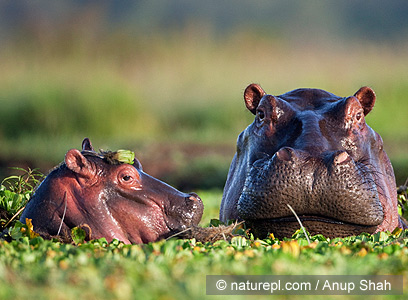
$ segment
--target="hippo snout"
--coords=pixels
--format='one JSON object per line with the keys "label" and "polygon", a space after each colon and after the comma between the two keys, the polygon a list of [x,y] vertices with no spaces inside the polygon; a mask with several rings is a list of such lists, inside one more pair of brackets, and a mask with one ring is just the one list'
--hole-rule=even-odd
{"label": "hippo snout", "polygon": [[384,218],[382,206],[375,188],[373,174],[362,164],[353,160],[345,151],[337,151],[330,153],[324,153],[319,156],[312,156],[307,152],[289,147],[283,147],[272,156],[260,159],[254,162],[247,177],[237,206],[239,217],[251,223],[262,222],[278,223],[283,222],[294,222],[294,226],[298,226],[294,216],[286,204],[290,205],[301,219],[311,222],[315,221],[338,225],[349,224],[367,227],[366,231],[375,231],[376,226],[380,225]]}
{"label": "hippo snout", "polygon": [[188,199],[192,201],[195,201],[202,202],[201,198],[195,193],[191,192],[193,193],[189,193],[189,195]]}
{"label": "hippo snout", "polygon": [[203,212],[204,206],[202,201],[200,197],[195,193],[184,194],[186,195],[181,203],[180,198],[175,198],[174,201],[171,201],[169,207],[165,213],[167,217],[167,225],[170,230],[175,231],[183,230],[189,227],[197,225],[201,220]]}
{"label": "hippo snout", "polygon": [[195,193],[189,193],[189,197],[187,199],[188,206],[190,206],[192,211],[192,217],[189,226],[195,225],[199,225],[198,224],[201,220],[204,208],[203,202],[202,201],[200,197]]}

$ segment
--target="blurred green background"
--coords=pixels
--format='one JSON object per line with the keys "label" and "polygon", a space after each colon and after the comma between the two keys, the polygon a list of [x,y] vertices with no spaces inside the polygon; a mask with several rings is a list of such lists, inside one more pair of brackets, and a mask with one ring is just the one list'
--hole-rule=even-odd
{"label": "blurred green background", "polygon": [[234,153],[237,135],[252,121],[252,116],[245,108],[242,96],[244,88],[252,82],[260,83],[267,92],[277,95],[299,87],[314,87],[324,89],[340,96],[349,96],[366,84],[377,92],[377,105],[367,118],[369,125],[381,134],[397,175],[398,184],[403,184],[408,175],[408,25],[408,2],[404,1],[307,1],[189,1],[185,0],[163,1],[79,1],[15,0],[0,2],[0,179],[14,172],[8,167],[25,167],[38,168],[43,172],[62,161],[67,150],[80,147],[83,137],[89,137],[96,148],[115,150],[121,148],[134,150],[147,172],[184,190],[222,188]]}

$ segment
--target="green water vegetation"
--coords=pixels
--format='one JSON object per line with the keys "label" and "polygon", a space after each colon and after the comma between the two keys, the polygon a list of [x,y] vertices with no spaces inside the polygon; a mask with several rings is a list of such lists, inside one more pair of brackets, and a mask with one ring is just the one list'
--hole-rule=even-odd
{"label": "green water vegetation", "polygon": [[395,234],[382,233],[330,240],[320,236],[311,237],[310,245],[301,233],[296,234],[293,238],[281,240],[271,237],[264,240],[241,237],[235,237],[230,241],[221,240],[214,243],[201,244],[193,240],[171,240],[141,245],[126,245],[116,240],[108,244],[104,238],[74,245],[44,240],[39,237],[22,236],[11,242],[0,241],[0,299],[23,299],[30,297],[41,299],[199,299],[205,298],[205,275],[255,275],[259,274],[300,275],[368,275],[391,274],[408,276],[408,232],[400,232]]}
{"label": "green water vegetation", "polygon": [[36,185],[38,185],[40,181],[44,176],[36,170],[32,170],[30,169],[26,170],[19,168],[13,168],[24,175],[16,175],[10,176],[2,180],[0,187],[0,231],[12,224],[20,214],[31,196]]}
{"label": "green water vegetation", "polygon": [[[220,240],[213,243],[201,243],[193,239],[180,240],[173,238],[169,240],[141,245],[126,245],[116,240],[108,243],[104,238],[87,242],[81,228],[75,228],[72,232],[73,244],[64,244],[56,240],[45,240],[36,234],[30,221],[24,224],[10,217],[18,215],[21,208],[33,192],[33,187],[43,177],[35,171],[27,170],[22,175],[5,178],[0,187],[0,211],[8,212],[1,220],[2,227],[11,238],[6,241],[0,239],[0,299],[24,299],[28,297],[38,299],[204,299],[206,292],[206,275],[371,275],[390,274],[408,276],[408,231],[380,232],[372,235],[366,234],[344,238],[328,239],[321,235],[311,236],[309,241],[302,230],[298,230],[291,238],[277,239],[271,234],[268,238],[261,240],[255,238],[246,229],[239,229],[230,241]],[[218,225],[217,220],[211,220],[218,212],[221,191],[217,190],[199,192],[206,206],[201,226]],[[407,187],[401,187],[399,193],[401,202],[406,199]],[[244,299],[235,295],[233,299]],[[406,200],[403,205],[407,208]]]}

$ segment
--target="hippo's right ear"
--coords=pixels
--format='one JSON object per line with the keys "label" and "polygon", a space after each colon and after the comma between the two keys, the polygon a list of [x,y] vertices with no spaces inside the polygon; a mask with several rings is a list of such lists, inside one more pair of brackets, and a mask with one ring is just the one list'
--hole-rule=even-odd
{"label": "hippo's right ear", "polygon": [[244,94],[244,98],[247,109],[251,111],[254,115],[256,114],[256,110],[258,106],[260,101],[262,98],[266,93],[259,84],[250,84],[245,90]]}
{"label": "hippo's right ear", "polygon": [[95,151],[89,139],[90,138],[85,138],[82,143],[82,150],[91,151]]}
{"label": "hippo's right ear", "polygon": [[85,178],[89,178],[93,176],[93,170],[91,165],[84,155],[82,155],[81,152],[76,149],[70,149],[66,154],[65,159],[65,163],[68,168],[72,171]]}

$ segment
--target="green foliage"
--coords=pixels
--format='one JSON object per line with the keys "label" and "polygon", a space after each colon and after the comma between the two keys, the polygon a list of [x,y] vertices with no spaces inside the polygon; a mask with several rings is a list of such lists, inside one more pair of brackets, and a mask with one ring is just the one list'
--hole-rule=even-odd
{"label": "green foliage", "polygon": [[25,194],[16,193],[6,189],[5,185],[1,185],[0,188],[0,205],[1,209],[2,209],[13,214],[17,212],[19,208],[21,208],[29,199],[30,195],[29,193]]}
{"label": "green foliage", "polygon": [[16,221],[13,226],[7,229],[8,233],[8,236],[15,240],[19,240],[22,238],[27,238],[32,239],[40,236],[39,235],[39,234],[34,231],[31,219],[26,219],[26,224],[19,222],[21,221]]}
{"label": "green foliage", "polygon": [[14,175],[6,178],[1,182],[0,187],[0,210],[1,214],[0,227],[0,231],[7,227],[11,223],[13,216],[15,220],[15,216],[22,212],[20,211],[25,205],[30,198],[35,186],[38,184],[43,175],[36,170],[32,170],[30,169],[26,170],[19,168],[13,168],[16,170],[23,172],[23,175],[18,176]]}
{"label": "green foliage", "polygon": [[399,214],[404,218],[407,220],[408,220],[408,188],[407,183],[408,185],[408,178],[407,181],[406,180],[405,185],[399,187],[397,191],[398,196],[399,208]]}
{"label": "green foliage", "polygon": [[86,231],[83,229],[79,227],[76,227],[71,230],[71,235],[73,242],[77,245],[83,243],[84,243],[86,236]]}
{"label": "green foliage", "polygon": [[[73,244],[64,244],[56,240],[44,240],[35,233],[30,220],[26,220],[26,225],[16,220],[7,230],[12,241],[0,240],[0,299],[74,299],[205,299],[205,275],[246,275],[272,274],[279,275],[307,275],[394,274],[408,276],[408,231],[398,230],[392,233],[380,232],[373,235],[365,234],[344,238],[328,239],[321,235],[311,236],[309,244],[302,230],[298,230],[292,237],[280,240],[271,235],[263,240],[256,239],[241,228],[235,233],[242,235],[233,237],[230,241],[219,240],[213,243],[200,243],[194,239],[182,240],[174,239],[141,245],[126,245],[116,240],[108,243],[105,238],[85,242],[86,231],[82,227],[74,228],[71,233]],[[219,190],[200,192],[206,207],[202,225],[220,226],[220,221],[211,218],[217,214],[221,195]],[[32,182],[37,182],[36,173],[30,170],[23,176],[3,181],[9,191],[19,195],[32,192],[33,186]],[[233,299],[245,299],[237,296]]]}
{"label": "green foliage", "polygon": [[21,236],[10,242],[0,241],[0,299],[22,299],[28,297],[46,299],[133,299],[137,298],[150,299],[205,299],[205,275],[217,274],[230,275],[234,274],[241,275],[271,274],[276,275],[307,275],[395,274],[408,276],[408,230],[395,235],[390,233],[365,234],[346,238],[327,239],[321,236],[311,236],[312,243],[308,245],[306,239],[299,237],[281,240],[272,237],[262,240],[237,236],[230,241],[221,240],[214,243],[202,244],[193,240],[179,240],[175,239],[142,245],[126,245],[116,240],[109,243],[104,239],[94,240],[77,246],[43,239],[38,237]]}

